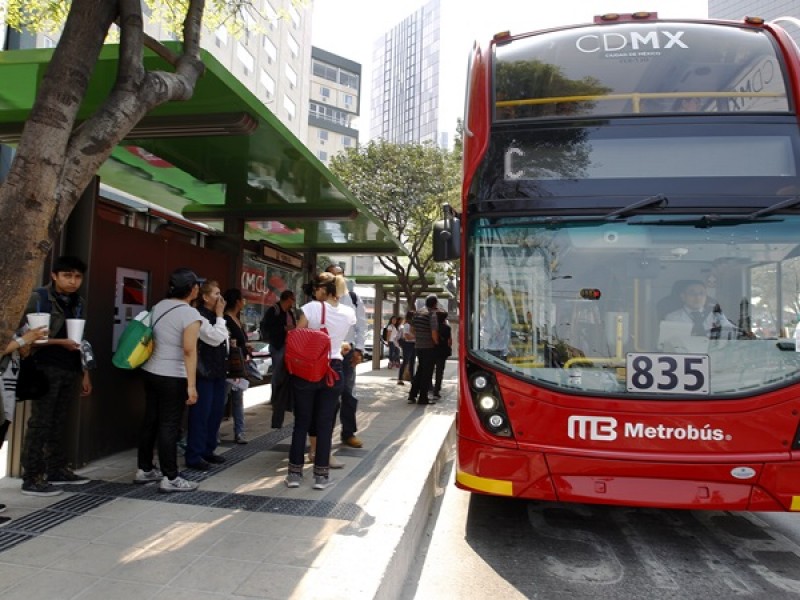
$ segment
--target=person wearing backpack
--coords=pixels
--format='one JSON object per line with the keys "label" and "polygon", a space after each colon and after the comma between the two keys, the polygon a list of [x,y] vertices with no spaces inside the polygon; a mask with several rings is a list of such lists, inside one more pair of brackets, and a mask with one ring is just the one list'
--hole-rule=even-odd
{"label": "person wearing backpack", "polygon": [[339,398],[344,387],[342,345],[350,329],[356,322],[355,311],[338,300],[348,292],[343,276],[323,272],[313,278],[310,287],[314,299],[301,307],[302,313],[297,322],[298,329],[307,328],[318,330],[326,330],[330,338],[330,353],[329,366],[333,371],[329,386],[328,378],[324,377],[318,381],[308,381],[295,375],[289,376],[294,392],[294,425],[289,456],[288,472],[285,481],[287,488],[299,488],[303,480],[303,467],[305,460],[305,451],[309,428],[314,425],[317,437],[313,471],[313,489],[322,490],[330,486],[329,465],[333,431]]}
{"label": "person wearing backpack", "polygon": [[403,321],[402,317],[392,316],[386,329],[385,339],[388,345],[389,355],[389,368],[399,368],[401,363],[400,359],[401,357],[400,347],[398,341],[398,337]]}
{"label": "person wearing backpack", "polygon": [[79,257],[61,256],[54,261],[51,274],[52,281],[48,286],[34,290],[25,309],[25,313],[50,313],[49,338],[36,346],[29,360],[33,360],[48,382],[46,393],[31,404],[31,413],[24,438],[21,464],[23,468],[22,494],[36,496],[55,496],[64,492],[59,486],[66,484],[86,484],[89,478],[78,475],[68,468],[64,445],[67,416],[70,405],[91,393],[92,388],[88,370],[83,369],[81,357],[81,344],[67,338],[66,320],[72,318],[85,318],[83,298],[78,294],[87,266]]}

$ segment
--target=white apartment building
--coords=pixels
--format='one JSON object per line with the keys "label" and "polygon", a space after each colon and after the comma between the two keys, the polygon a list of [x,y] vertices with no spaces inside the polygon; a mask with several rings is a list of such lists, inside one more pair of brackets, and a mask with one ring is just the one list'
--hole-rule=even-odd
{"label": "white apartment building", "polygon": [[[297,7],[289,0],[252,0],[253,9],[244,7],[244,31],[236,38],[223,28],[212,31],[204,28],[200,44],[235,76],[277,116],[295,136],[302,140],[307,139],[308,117],[308,74],[311,68],[311,27],[312,3]],[[54,47],[58,40],[58,35],[39,34],[35,36],[11,32],[9,49]],[[145,32],[157,40],[176,40],[176,36],[160,23],[146,20],[149,13],[145,12]],[[6,26],[0,26],[1,36],[6,35]],[[0,0],[1,7],[8,0]]]}
{"label": "white apartment building", "polygon": [[[297,8],[290,0],[255,0],[251,3],[256,10],[244,8],[244,30],[241,35],[234,37],[224,27],[212,32],[204,28],[201,45],[234,75],[276,115],[294,135],[303,141],[307,136],[308,78],[311,61],[311,23],[312,3]],[[174,35],[164,30],[160,23],[151,23],[146,24],[146,32],[157,39],[174,39]]]}
{"label": "white apartment building", "polygon": [[349,148],[357,148],[359,132],[353,124],[360,112],[361,64],[312,46],[311,53],[311,62],[307,146],[320,161],[327,165],[333,156]]}

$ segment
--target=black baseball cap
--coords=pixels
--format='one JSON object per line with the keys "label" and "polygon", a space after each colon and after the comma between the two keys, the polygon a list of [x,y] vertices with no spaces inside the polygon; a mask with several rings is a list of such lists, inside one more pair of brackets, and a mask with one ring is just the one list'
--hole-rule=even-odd
{"label": "black baseball cap", "polygon": [[207,279],[198,277],[195,272],[188,268],[179,268],[172,272],[169,279],[169,288],[172,290],[190,289],[195,285],[202,285]]}

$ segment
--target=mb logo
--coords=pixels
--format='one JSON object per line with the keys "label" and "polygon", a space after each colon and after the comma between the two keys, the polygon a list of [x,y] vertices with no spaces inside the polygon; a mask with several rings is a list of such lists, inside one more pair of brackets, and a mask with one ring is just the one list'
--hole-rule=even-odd
{"label": "mb logo", "polygon": [[568,434],[569,438],[574,439],[605,441],[614,441],[617,437],[616,427],[617,425],[617,419],[610,417],[584,416],[577,416],[573,415],[568,418]]}

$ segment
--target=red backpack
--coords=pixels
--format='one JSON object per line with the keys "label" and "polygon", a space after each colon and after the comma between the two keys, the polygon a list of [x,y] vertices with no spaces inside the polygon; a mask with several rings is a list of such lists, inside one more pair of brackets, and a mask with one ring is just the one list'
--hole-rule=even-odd
{"label": "red backpack", "polygon": [[339,375],[330,367],[331,341],[325,326],[325,303],[322,302],[321,328],[317,330],[306,328],[295,328],[287,332],[284,358],[286,370],[292,375],[311,382],[317,382],[325,378],[328,386],[332,386]]}

